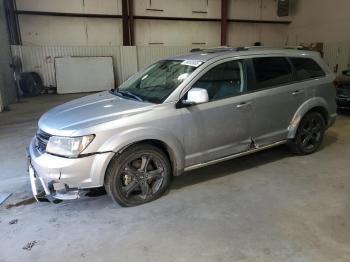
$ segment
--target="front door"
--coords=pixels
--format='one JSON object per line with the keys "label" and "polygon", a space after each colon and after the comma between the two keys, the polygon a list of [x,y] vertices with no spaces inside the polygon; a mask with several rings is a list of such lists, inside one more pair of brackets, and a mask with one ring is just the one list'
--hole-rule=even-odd
{"label": "front door", "polygon": [[232,61],[219,62],[213,66],[201,77],[192,86],[192,88],[205,88],[208,92],[209,98],[209,102],[188,107],[183,108],[184,130],[185,131],[184,140],[186,155],[186,166],[189,166],[217,159],[240,152],[248,150],[251,144],[250,125],[250,121],[252,109],[250,102],[245,94],[246,85],[245,76],[244,62],[240,60],[230,60]]}

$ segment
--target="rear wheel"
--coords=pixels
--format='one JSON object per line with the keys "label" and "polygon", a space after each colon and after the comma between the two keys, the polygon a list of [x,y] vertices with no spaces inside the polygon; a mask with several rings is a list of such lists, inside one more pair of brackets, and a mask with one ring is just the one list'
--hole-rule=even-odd
{"label": "rear wheel", "polygon": [[324,118],[320,113],[316,112],[309,112],[304,116],[299,125],[295,138],[290,142],[289,146],[293,153],[300,155],[304,155],[314,153],[318,149],[322,142],[325,130],[325,122]]}
{"label": "rear wheel", "polygon": [[112,199],[123,206],[134,206],[146,203],[154,200],[161,196],[169,186],[171,179],[171,168],[168,157],[161,150],[154,146],[147,144],[139,144],[126,149],[122,154],[115,157],[111,162],[107,170],[105,182],[105,189]]}

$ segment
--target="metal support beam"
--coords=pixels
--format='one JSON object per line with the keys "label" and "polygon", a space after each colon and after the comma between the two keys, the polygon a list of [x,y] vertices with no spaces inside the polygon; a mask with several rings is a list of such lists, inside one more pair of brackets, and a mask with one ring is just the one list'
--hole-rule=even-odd
{"label": "metal support beam", "polygon": [[75,13],[57,12],[35,11],[20,10],[16,10],[15,13],[19,15],[27,15],[46,16],[50,16],[69,17],[75,17],[94,18],[122,18],[122,16],[120,15],[100,14],[79,13]]}
{"label": "metal support beam", "polygon": [[229,22],[235,22],[244,23],[248,23],[265,24],[283,24],[287,25],[291,23],[291,21],[286,21],[270,20],[261,20],[245,19],[228,19]]}
{"label": "metal support beam", "polygon": [[4,10],[5,10],[7,26],[10,44],[13,45],[20,45],[22,44],[18,19],[18,16],[16,10],[16,5],[15,0],[4,0]]}
{"label": "metal support beam", "polygon": [[228,0],[221,0],[221,45],[224,46],[227,44],[227,34],[228,16]]}
{"label": "metal support beam", "polygon": [[122,0],[122,22],[123,40],[123,45],[125,46],[129,46],[130,44],[130,34],[128,16],[128,0]]}
{"label": "metal support beam", "polygon": [[[115,18],[119,19],[123,17],[120,15],[98,14],[78,13],[53,12],[39,11],[35,11],[15,10],[15,14],[20,15],[26,15],[49,16],[75,17],[99,18]],[[219,18],[206,18],[184,17],[178,17],[156,16],[138,16],[134,15],[132,19],[160,20],[183,21],[198,21],[215,22],[219,22],[222,20]],[[263,23],[274,24],[289,24],[292,22],[290,21],[266,20],[239,19],[227,19],[228,22],[252,23],[258,23],[265,24]]]}
{"label": "metal support beam", "polygon": [[220,19],[218,18],[205,18],[187,17],[177,17],[159,16],[149,16],[135,15],[134,18],[135,19],[155,20],[162,20],[181,21],[197,21],[220,22]]}
{"label": "metal support beam", "polygon": [[134,0],[130,0],[128,1],[129,17],[129,24],[130,40],[130,44],[131,46],[135,45],[135,41],[134,26]]}

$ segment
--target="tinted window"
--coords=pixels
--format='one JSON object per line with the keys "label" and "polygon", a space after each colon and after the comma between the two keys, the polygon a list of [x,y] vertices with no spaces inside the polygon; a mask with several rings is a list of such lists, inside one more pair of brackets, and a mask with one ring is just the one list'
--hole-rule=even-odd
{"label": "tinted window", "polygon": [[255,70],[256,84],[255,89],[262,89],[276,86],[285,84],[293,81],[291,66],[286,58],[280,57],[264,57],[262,58],[253,58],[253,65]]}
{"label": "tinted window", "polygon": [[324,71],[321,68],[315,61],[309,58],[290,58],[290,59],[292,63],[295,68],[298,80],[303,80],[313,78],[320,77],[325,75]]}
{"label": "tinted window", "polygon": [[211,69],[200,78],[193,86],[197,88],[203,88],[207,90],[209,96],[209,100],[216,100],[238,95],[244,92],[244,78],[243,65],[241,61],[233,61],[225,62]]}

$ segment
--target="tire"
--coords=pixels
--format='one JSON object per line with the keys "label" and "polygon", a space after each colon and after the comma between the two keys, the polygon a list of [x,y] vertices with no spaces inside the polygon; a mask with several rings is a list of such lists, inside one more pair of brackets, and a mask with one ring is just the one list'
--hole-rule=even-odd
{"label": "tire", "polygon": [[289,146],[290,150],[294,153],[298,155],[305,155],[313,153],[318,150],[318,149],[322,143],[326,126],[324,117],[320,113],[313,111],[311,111],[304,116],[301,121],[298,128],[296,135],[294,139],[290,141]]}
{"label": "tire", "polygon": [[116,202],[122,206],[129,207],[143,204],[154,200],[160,197],[168,188],[172,178],[171,167],[168,157],[161,149],[149,144],[138,144],[128,148],[120,154],[115,156],[111,161],[106,172],[105,183],[104,185],[108,195]]}
{"label": "tire", "polygon": [[32,97],[40,95],[43,90],[43,85],[41,77],[35,72],[23,72],[25,73],[21,73],[19,83],[21,91],[22,90],[24,98],[25,97]]}

